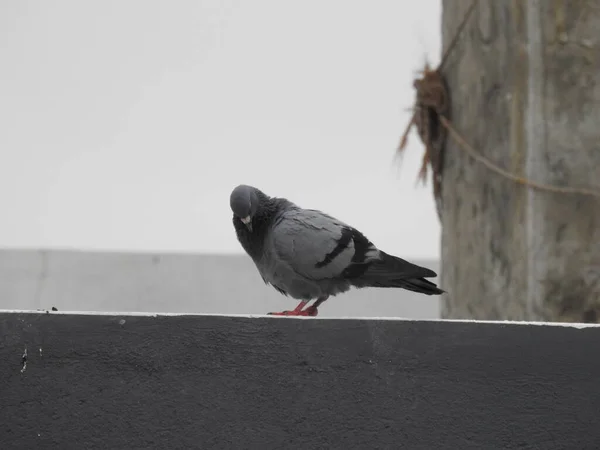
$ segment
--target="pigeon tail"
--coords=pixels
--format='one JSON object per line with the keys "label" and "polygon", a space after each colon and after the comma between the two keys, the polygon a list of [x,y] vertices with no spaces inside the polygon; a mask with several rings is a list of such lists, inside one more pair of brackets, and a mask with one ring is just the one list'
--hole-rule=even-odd
{"label": "pigeon tail", "polygon": [[445,292],[434,283],[425,279],[438,276],[435,272],[429,269],[416,265],[397,257],[388,254],[380,250],[380,259],[372,262],[359,279],[353,280],[356,287],[400,288],[427,295],[439,295]]}
{"label": "pigeon tail", "polygon": [[390,284],[379,286],[382,287],[398,287],[415,292],[427,295],[440,295],[446,292],[436,286],[437,285],[423,278],[410,278],[412,279],[396,280],[391,280]]}

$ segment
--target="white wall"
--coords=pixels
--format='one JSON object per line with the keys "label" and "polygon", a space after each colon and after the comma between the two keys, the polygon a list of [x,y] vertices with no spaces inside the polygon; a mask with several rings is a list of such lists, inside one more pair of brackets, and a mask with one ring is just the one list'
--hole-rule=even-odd
{"label": "white wall", "polygon": [[[49,309],[55,307],[63,311],[91,310],[110,311],[221,313],[238,313],[259,314],[295,307],[295,301],[283,296],[264,284],[251,260],[244,255],[145,254],[68,251],[16,250],[0,250],[0,309]],[[320,316],[389,316],[419,318],[439,318],[438,299],[402,290],[379,289],[352,290],[329,300],[320,309]],[[412,261],[438,271],[438,262],[416,260]]]}

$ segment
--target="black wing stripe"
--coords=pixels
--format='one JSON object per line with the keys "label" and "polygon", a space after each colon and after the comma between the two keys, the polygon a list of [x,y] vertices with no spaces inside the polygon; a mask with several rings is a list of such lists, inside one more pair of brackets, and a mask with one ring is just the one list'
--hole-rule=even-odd
{"label": "black wing stripe", "polygon": [[372,246],[372,244],[362,233],[355,229],[352,229],[352,240],[353,238],[355,252],[350,264],[342,273],[343,278],[352,279],[362,276],[366,271],[370,264],[364,264],[369,250]]}
{"label": "black wing stripe", "polygon": [[329,264],[340,254],[347,248],[353,237],[353,230],[346,227],[345,226],[342,230],[340,238],[337,241],[337,245],[331,252],[326,255],[322,261],[316,263],[315,266],[317,268],[321,268],[326,266]]}

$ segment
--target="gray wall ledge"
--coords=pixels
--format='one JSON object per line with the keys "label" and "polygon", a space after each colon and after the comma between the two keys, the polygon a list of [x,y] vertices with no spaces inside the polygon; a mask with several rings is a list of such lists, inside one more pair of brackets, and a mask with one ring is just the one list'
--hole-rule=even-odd
{"label": "gray wall ledge", "polygon": [[335,319],[163,314],[131,314],[0,311],[0,448],[123,449],[315,449],[319,448],[494,449],[596,449],[600,442],[600,327],[595,325],[535,324],[503,322],[427,321],[392,319]]}

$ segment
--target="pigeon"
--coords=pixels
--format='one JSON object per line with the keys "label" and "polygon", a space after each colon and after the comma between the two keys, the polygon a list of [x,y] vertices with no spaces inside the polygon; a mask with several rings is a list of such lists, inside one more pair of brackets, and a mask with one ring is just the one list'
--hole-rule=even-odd
{"label": "pigeon", "polygon": [[[233,225],[239,242],[256,266],[265,284],[270,285],[281,294],[300,301],[295,309],[267,314],[282,316],[317,316],[319,306],[330,297],[343,293],[352,288],[400,288],[427,295],[439,295],[445,292],[427,279],[438,276],[435,272],[386,253],[378,248],[357,229],[319,210],[304,209],[284,198],[270,197],[257,188],[247,185],[239,185],[230,194],[230,206],[233,213]],[[315,299],[311,306],[306,305]]]}

